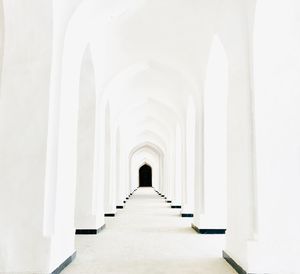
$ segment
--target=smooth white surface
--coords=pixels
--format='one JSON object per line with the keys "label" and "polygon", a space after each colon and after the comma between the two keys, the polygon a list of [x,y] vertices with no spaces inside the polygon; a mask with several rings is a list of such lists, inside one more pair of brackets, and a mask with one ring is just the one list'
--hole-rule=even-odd
{"label": "smooth white surface", "polygon": [[94,181],[94,175],[95,141],[96,113],[96,95],[94,71],[93,63],[92,62],[90,48],[88,47],[83,57],[80,82],[79,102],[78,121],[78,131],[77,164],[77,173],[75,211],[75,225],[76,229],[97,229],[103,224],[96,214],[93,207],[96,188]]}
{"label": "smooth white surface", "polygon": [[[77,190],[86,197],[80,200],[79,211],[87,213],[95,216],[96,222],[85,222],[84,226],[104,223],[104,211],[115,211],[116,204],[122,203],[135,186],[138,166],[145,160],[150,161],[159,176],[159,191],[175,203],[181,202],[185,213],[195,212],[195,224],[209,226],[219,223],[219,212],[214,207],[215,181],[227,175],[227,220],[226,251],[243,267],[251,272],[291,274],[299,256],[300,238],[294,233],[300,229],[299,213],[299,116],[300,13],[299,0],[260,0],[255,13],[255,0],[54,0],[1,0],[0,7],[0,65],[2,72],[0,79],[0,236],[0,268],[0,272],[50,272],[74,252],[74,224],[77,174],[83,184]],[[91,98],[79,96],[81,72],[92,78],[92,70],[82,64],[87,47],[90,49],[89,58],[94,68],[94,100],[87,109],[81,107]],[[218,79],[228,83],[228,104],[227,123],[218,133],[212,129],[217,123],[213,118],[224,116],[225,97],[217,95],[224,87]],[[227,130],[227,170],[220,168],[225,146],[219,147],[218,161],[213,162],[216,153],[211,142],[219,135],[225,135]],[[223,46],[222,58],[228,62],[228,74],[217,64],[211,69],[211,60],[218,59],[220,50],[213,50],[210,58],[210,48],[215,49],[214,36],[219,38],[219,49]],[[81,123],[78,135],[78,118],[86,117],[95,127],[86,144],[80,142],[90,123]],[[205,108],[218,101],[219,106],[205,117]],[[205,82],[216,84],[211,91],[205,89]],[[212,136],[207,144],[204,137],[208,135]],[[223,78],[213,77],[219,72]]]}
{"label": "smooth white surface", "polygon": [[66,274],[98,274],[102,273],[121,274],[148,274],[152,273],[171,274],[233,274],[237,273],[221,258],[221,252],[225,242],[225,236],[204,236],[196,233],[191,227],[189,218],[185,219],[179,216],[180,210],[176,209],[171,209],[169,204],[165,203],[165,200],[156,194],[152,188],[139,188],[130,199],[123,210],[118,210],[116,218],[106,218],[106,227],[101,233],[96,236],[76,236],[77,259],[66,270],[61,273]]}
{"label": "smooth white surface", "polygon": [[204,102],[204,191],[204,209],[198,220],[194,219],[194,224],[203,229],[207,228],[212,229],[226,229],[227,227],[227,149],[227,115],[228,111],[227,107],[228,91],[228,62],[226,54],[222,45],[218,37],[214,37],[210,53],[210,57],[208,63],[207,75],[205,87]]}
{"label": "smooth white surface", "polygon": [[[266,268],[272,273],[299,273],[299,269],[293,267],[297,264],[300,252],[300,222],[299,216],[300,201],[299,197],[300,189],[300,109],[299,105],[300,99],[300,23],[299,19],[300,9],[300,3],[296,0],[288,0],[284,2],[276,0],[277,1],[258,1],[254,34],[254,76],[256,94],[255,99],[256,106],[255,111],[256,127],[257,161],[257,184],[256,189],[257,221],[256,232],[257,236],[251,247],[252,259],[248,269],[253,272],[260,272]],[[272,4],[272,9],[268,9]]]}

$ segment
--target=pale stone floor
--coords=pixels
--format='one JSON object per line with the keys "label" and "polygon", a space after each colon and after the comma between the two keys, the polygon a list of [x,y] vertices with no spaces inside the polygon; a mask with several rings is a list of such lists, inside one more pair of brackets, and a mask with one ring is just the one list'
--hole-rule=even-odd
{"label": "pale stone floor", "polygon": [[224,236],[220,235],[200,235],[191,229],[191,218],[180,218],[180,209],[171,209],[164,199],[157,195],[152,188],[139,188],[127,202],[125,208],[118,210],[116,217],[110,217],[106,218],[106,228],[96,236],[76,236],[77,257],[74,262],[63,271],[63,274],[96,274],[100,273],[119,274],[195,274],[237,274],[221,257],[221,253],[224,245]]}

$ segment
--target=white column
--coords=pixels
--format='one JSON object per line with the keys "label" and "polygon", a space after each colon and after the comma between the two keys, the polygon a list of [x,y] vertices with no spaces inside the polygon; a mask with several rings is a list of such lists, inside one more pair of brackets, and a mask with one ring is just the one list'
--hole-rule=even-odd
{"label": "white column", "polygon": [[126,171],[125,169],[128,167],[128,157],[125,152],[124,150],[124,146],[121,146],[119,161],[118,167],[119,165],[119,171],[118,171],[120,175],[119,176],[117,184],[117,206],[124,206],[124,201],[126,198],[125,189]]}
{"label": "white column", "polygon": [[185,157],[186,173],[186,178],[184,182],[184,192],[185,194],[183,198],[182,210],[182,214],[187,214],[191,217],[194,212],[194,199],[195,177],[195,159],[196,149],[195,145],[196,141],[195,131],[196,121],[196,116],[195,103],[191,97],[190,97],[188,101],[187,109],[186,124],[186,134],[185,145],[184,143],[186,153]]}
{"label": "white column", "polygon": [[112,141],[115,136],[112,136],[111,132],[111,128],[110,109],[109,103],[108,101],[106,105],[105,116],[105,142],[104,151],[103,151],[105,156],[104,161],[104,187],[105,185],[104,194],[104,208],[105,214],[111,214],[115,213],[116,209],[111,207],[113,207],[113,206],[111,202],[112,200],[111,198],[113,194],[113,181],[111,176],[112,170],[112,156],[113,158]]}
{"label": "white column", "polygon": [[172,202],[172,206],[181,206],[181,189],[183,177],[183,171],[182,152],[182,144],[181,130],[179,125],[177,125],[176,130],[176,148],[175,153],[176,151],[175,158],[175,172],[174,189]]}
{"label": "white column", "polygon": [[94,183],[95,153],[95,145],[97,140],[95,140],[96,126],[96,93],[94,71],[90,49],[88,47],[85,52],[82,63],[80,84],[79,105],[78,128],[77,165],[76,201],[75,210],[75,225],[78,234],[81,232],[77,230],[97,230],[104,224],[97,217],[96,211],[94,209],[96,187]]}
{"label": "white column", "polygon": [[224,234],[226,227],[226,217],[227,211],[226,202],[227,198],[226,194],[227,182],[227,107],[228,85],[228,65],[227,58],[222,45],[219,39],[216,36],[212,43],[207,70],[207,74],[205,87],[204,106],[204,166],[203,170],[204,174],[203,211],[199,216],[195,217],[194,223],[197,227],[197,231],[201,233]]}
{"label": "white column", "polygon": [[203,132],[204,126],[204,120],[203,111],[204,113],[203,105],[202,90],[197,99],[198,101],[198,108],[196,111],[195,135],[195,155],[194,178],[194,214],[193,225],[199,228],[199,222],[201,214],[203,214],[204,210],[204,130]]}
{"label": "white column", "polygon": [[254,236],[254,228],[255,220],[254,216],[255,206],[255,172],[254,133],[254,114],[251,61],[252,57],[251,50],[252,41],[251,36],[251,16],[246,11],[245,3],[239,3],[238,6],[232,7],[232,14],[226,14],[226,20],[220,28],[220,36],[228,57],[229,69],[228,121],[228,170],[227,201],[228,211],[225,252],[239,264],[243,268],[248,272],[250,250],[248,249],[249,241],[253,240]]}
{"label": "white column", "polygon": [[[74,252],[74,227],[68,230],[70,243],[63,236],[60,251],[55,250],[56,261],[52,260],[52,236],[63,233],[59,226],[54,232],[45,225],[45,190],[46,186],[45,179],[47,153],[49,96],[51,71],[53,32],[52,1],[42,0],[34,0],[29,3],[11,0],[3,1],[4,13],[5,41],[3,71],[1,81],[0,116],[0,134],[1,138],[0,147],[0,180],[1,184],[0,199],[0,230],[1,236],[0,273],[50,273]],[[55,213],[55,208],[50,204],[51,213]],[[39,39],[32,39],[32,37],[39,37]]]}
{"label": "white column", "polygon": [[[172,199],[172,188],[174,185],[173,181],[174,177],[174,170],[175,158],[174,147],[172,150],[172,146],[169,146],[167,152],[167,163],[166,178],[167,178],[165,183],[165,196],[167,201],[171,201]],[[174,157],[173,155],[174,152]]]}
{"label": "white column", "polygon": [[255,220],[253,224],[254,239],[248,243],[248,271],[252,273],[296,273],[295,267],[300,253],[300,238],[298,232],[300,228],[299,213],[300,204],[299,195],[299,185],[300,175],[299,171],[300,109],[300,76],[300,24],[299,20],[300,12],[300,4],[298,0],[276,1],[265,0],[257,2],[254,36],[254,69],[255,107],[256,167],[255,206],[254,216]]}

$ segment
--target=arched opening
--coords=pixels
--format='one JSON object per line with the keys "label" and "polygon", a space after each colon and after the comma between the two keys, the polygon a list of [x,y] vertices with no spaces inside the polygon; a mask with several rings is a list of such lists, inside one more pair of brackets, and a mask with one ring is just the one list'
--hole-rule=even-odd
{"label": "arched opening", "polygon": [[158,138],[152,137],[148,141],[144,142],[140,142],[140,144],[132,149],[130,151],[128,159],[129,169],[129,174],[128,178],[131,183],[131,187],[130,192],[132,192],[139,187],[139,170],[142,166],[146,164],[151,167],[152,173],[152,187],[160,192],[163,192],[163,183],[167,180],[163,179],[166,177],[166,169],[165,171],[166,163],[165,158],[166,152],[166,148],[164,143]]}
{"label": "arched opening", "polygon": [[152,169],[149,165],[145,164],[139,170],[139,187],[152,187]]}

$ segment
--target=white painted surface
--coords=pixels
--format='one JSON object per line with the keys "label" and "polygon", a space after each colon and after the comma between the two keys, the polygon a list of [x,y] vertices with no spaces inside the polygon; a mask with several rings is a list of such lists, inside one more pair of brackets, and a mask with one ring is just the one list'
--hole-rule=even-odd
{"label": "white painted surface", "polygon": [[103,225],[94,210],[94,198],[96,190],[96,187],[94,183],[94,179],[95,139],[96,111],[96,95],[94,71],[94,67],[92,62],[90,48],[88,47],[85,52],[82,63],[80,83],[78,126],[77,169],[76,195],[75,216],[75,229],[97,229]]}
{"label": "white painted surface", "polygon": [[[226,251],[242,266],[249,271],[286,274],[297,273],[289,267],[294,265],[299,253],[300,239],[293,233],[300,228],[298,215],[299,169],[299,62],[299,5],[296,0],[280,1],[259,1],[255,15],[255,1],[223,0],[186,1],[180,0],[151,1],[128,0],[101,1],[95,0],[69,0],[63,1],[33,0],[26,4],[13,0],[1,0],[0,9],[0,73],[2,66],[0,107],[0,236],[0,269],[0,273],[29,272],[50,272],[74,252],[74,228],[95,228],[104,224],[103,212],[112,213],[136,187],[138,167],[144,162],[150,162],[154,172],[154,186],[176,205],[181,204],[183,213],[195,213],[194,223],[211,228],[224,225],[225,212],[218,209],[224,204],[224,191],[216,193],[215,189],[224,186],[224,177],[227,172],[227,222]],[[94,68],[94,87],[80,83],[84,54],[89,44],[89,58]],[[228,80],[228,121],[225,127],[225,88]],[[209,51],[215,34],[220,39],[219,50]],[[94,89],[94,97],[81,97],[89,88]],[[227,134],[227,171],[223,168]],[[92,70],[84,69],[87,78],[92,77]],[[226,75],[225,62],[228,62],[228,79]],[[255,17],[254,46],[252,38]],[[254,47],[254,78],[252,53]],[[225,52],[218,56],[222,46]],[[84,105],[89,109],[83,115]]]}
{"label": "white painted surface", "polygon": [[[300,130],[299,124],[300,110],[299,106],[300,98],[300,82],[299,78],[300,70],[300,42],[299,23],[300,6],[298,1],[289,0],[284,2],[278,1],[258,1],[254,35],[254,61],[256,137],[257,155],[257,235],[256,240],[252,244],[251,254],[253,257],[249,267],[251,271],[261,271],[267,269],[272,273],[300,273],[295,267],[300,253],[300,237],[297,232],[300,228],[300,220],[297,216],[300,204],[298,194],[300,190],[299,182],[300,178],[299,146]],[[272,10],[267,9],[272,4]],[[266,14],[268,14],[268,20],[265,20]]]}
{"label": "white painted surface", "polygon": [[207,77],[205,87],[204,102],[204,209],[200,216],[194,217],[194,225],[201,229],[226,229],[227,225],[227,136],[227,109],[228,87],[228,64],[226,55],[223,47],[217,36],[213,41],[210,53],[210,57],[208,62]]}

